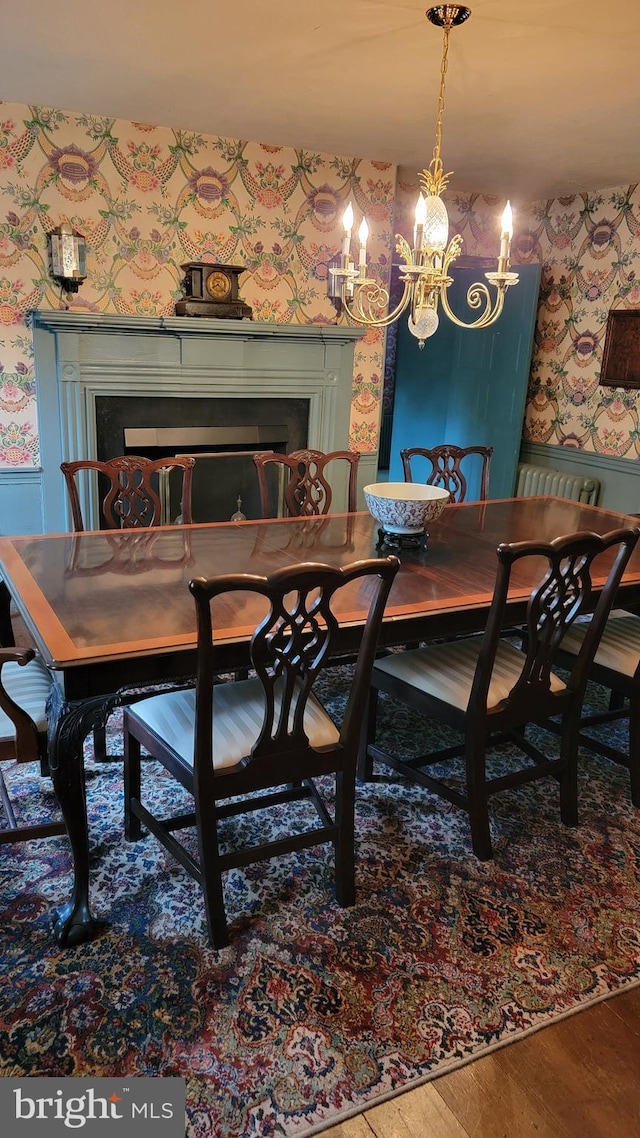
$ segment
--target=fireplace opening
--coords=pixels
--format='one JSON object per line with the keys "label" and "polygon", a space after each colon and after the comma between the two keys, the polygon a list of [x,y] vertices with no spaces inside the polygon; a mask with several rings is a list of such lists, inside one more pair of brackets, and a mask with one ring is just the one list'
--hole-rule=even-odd
{"label": "fireplace opening", "polygon": [[[293,398],[243,398],[103,397],[96,398],[97,456],[102,461],[122,454],[138,454],[153,459],[187,454],[195,457],[192,506],[194,522],[227,521],[239,512],[249,519],[259,518],[261,514],[256,471],[252,456],[259,451],[288,452],[306,447],[308,435],[309,400]],[[180,515],[180,472],[176,471],[159,487],[164,504],[164,520],[173,521]],[[275,517],[280,508],[281,486],[275,476],[270,488],[271,512]]]}
{"label": "fireplace opening", "polygon": [[[261,516],[256,473],[252,457],[257,451],[273,451],[286,454],[288,447],[288,432],[285,424],[261,425],[246,427],[218,427],[124,428],[125,445],[123,453],[141,455],[154,459],[175,456],[192,456],[195,460],[192,490],[192,512],[194,521],[229,520],[239,514],[251,519]],[[174,522],[181,512],[180,496],[182,480],[181,471],[177,470],[161,474],[159,487],[163,510],[163,522]],[[279,512],[281,493],[280,486],[270,486],[270,512],[275,515]]]}

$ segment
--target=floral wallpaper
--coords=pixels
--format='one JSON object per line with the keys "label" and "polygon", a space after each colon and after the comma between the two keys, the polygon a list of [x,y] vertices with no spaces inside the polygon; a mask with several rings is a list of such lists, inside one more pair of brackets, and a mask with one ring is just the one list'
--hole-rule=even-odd
{"label": "floral wallpaper", "polygon": [[[87,278],[71,308],[150,315],[172,314],[181,292],[181,262],[206,260],[245,264],[240,293],[259,320],[283,323],[335,323],[335,311],[326,296],[327,262],[341,250],[343,206],[352,199],[356,212],[354,233],[364,212],[373,231],[368,245],[372,269],[384,284],[388,280],[396,230],[410,237],[417,185],[386,164],[38,107],[0,103],[0,468],[38,466],[39,456],[32,340],[25,318],[31,308],[60,307],[60,291],[48,273],[46,233],[67,219],[88,242]],[[516,206],[512,263],[542,262],[542,283],[523,436],[527,441],[574,447],[616,457],[640,458],[640,393],[598,387],[607,317],[610,307],[640,307],[640,188],[634,185]],[[369,329],[356,348],[349,445],[363,453],[376,450],[385,353],[385,332]],[[496,257],[501,199],[451,191],[446,195],[453,229],[465,236],[464,254]],[[392,388],[393,337],[391,332],[385,384],[387,399]]]}
{"label": "floral wallpaper", "polygon": [[640,308],[640,188],[634,185],[536,203],[530,208],[527,228],[520,226],[516,244],[519,260],[541,260],[543,268],[532,368],[523,437],[532,442],[575,447],[607,456],[640,458],[640,392],[599,386],[607,319],[610,308]]}
{"label": "floral wallpaper", "polygon": [[[542,263],[541,286],[523,436],[528,442],[577,448],[603,455],[636,459],[640,457],[640,392],[599,386],[607,319],[610,308],[640,308],[640,186],[632,185],[520,205],[515,208],[512,264]],[[447,201],[453,230],[464,235],[463,254],[497,257],[499,242],[499,219],[504,200],[475,194],[448,194]],[[398,222],[408,229],[418,190],[416,184],[398,179]]]}
{"label": "floral wallpaper", "polygon": [[[198,259],[246,265],[239,289],[255,320],[280,323],[335,323],[335,310],[326,296],[327,262],[341,250],[341,217],[347,201],[353,200],[357,227],[364,212],[372,230],[368,248],[372,271],[386,284],[391,262],[396,168],[386,163],[329,155],[39,107],[2,103],[0,107],[0,442],[0,468],[37,467],[39,457],[32,341],[26,318],[30,309],[60,307],[60,290],[48,274],[47,233],[65,220],[86,237],[88,278],[70,304],[71,309],[155,316],[172,314],[181,292],[181,263]],[[349,445],[363,453],[376,450],[384,357],[384,331],[370,330],[356,347]]]}

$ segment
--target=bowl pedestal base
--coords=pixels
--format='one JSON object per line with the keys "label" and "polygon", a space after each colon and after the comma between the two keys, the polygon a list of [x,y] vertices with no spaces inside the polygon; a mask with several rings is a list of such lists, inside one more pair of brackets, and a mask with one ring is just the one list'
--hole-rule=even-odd
{"label": "bowl pedestal base", "polygon": [[376,549],[383,550],[425,550],[428,538],[428,532],[424,530],[412,533],[398,533],[387,530],[383,527],[378,528],[378,540],[376,545]]}

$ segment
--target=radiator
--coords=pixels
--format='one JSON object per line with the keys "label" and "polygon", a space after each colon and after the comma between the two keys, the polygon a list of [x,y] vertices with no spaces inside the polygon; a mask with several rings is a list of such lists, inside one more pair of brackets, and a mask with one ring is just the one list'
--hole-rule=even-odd
{"label": "radiator", "polygon": [[563,472],[530,464],[519,464],[516,492],[516,496],[552,495],[594,505],[597,503],[601,483],[596,479],[586,476]]}

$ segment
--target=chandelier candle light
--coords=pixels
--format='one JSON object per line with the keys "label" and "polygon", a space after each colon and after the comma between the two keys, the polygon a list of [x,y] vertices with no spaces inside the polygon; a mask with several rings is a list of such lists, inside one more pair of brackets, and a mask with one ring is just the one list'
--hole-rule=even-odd
{"label": "chandelier candle light", "polygon": [[[506,290],[518,282],[518,275],[509,270],[510,246],[513,229],[511,206],[508,201],[502,215],[500,248],[497,271],[484,273],[488,284],[476,282],[467,290],[467,303],[471,309],[482,309],[476,319],[466,323],[451,310],[447,293],[453,281],[448,269],[460,254],[463,240],[460,235],[454,235],[449,242],[449,221],[442,195],[452,174],[444,172],[441,156],[442,129],[449,37],[452,28],[465,22],[471,14],[469,7],[453,4],[441,4],[429,9],[426,14],[431,23],[443,29],[443,48],[436,122],[436,136],[431,164],[419,174],[422,189],[416,207],[412,249],[402,235],[396,234],[396,251],[401,256],[400,279],[404,287],[399,303],[388,313],[389,291],[374,278],[367,276],[367,244],[369,229],[364,217],[358,230],[359,252],[357,269],[351,258],[351,241],[355,215],[350,202],[343,215],[344,234],[340,264],[329,268],[329,294],[339,313],[343,312],[355,323],[369,326],[388,327],[405,311],[409,310],[408,327],[423,348],[426,339],[436,332],[439,322],[438,306],[458,327],[485,328],[497,320],[503,309]],[[488,285],[496,289],[493,300]]]}

